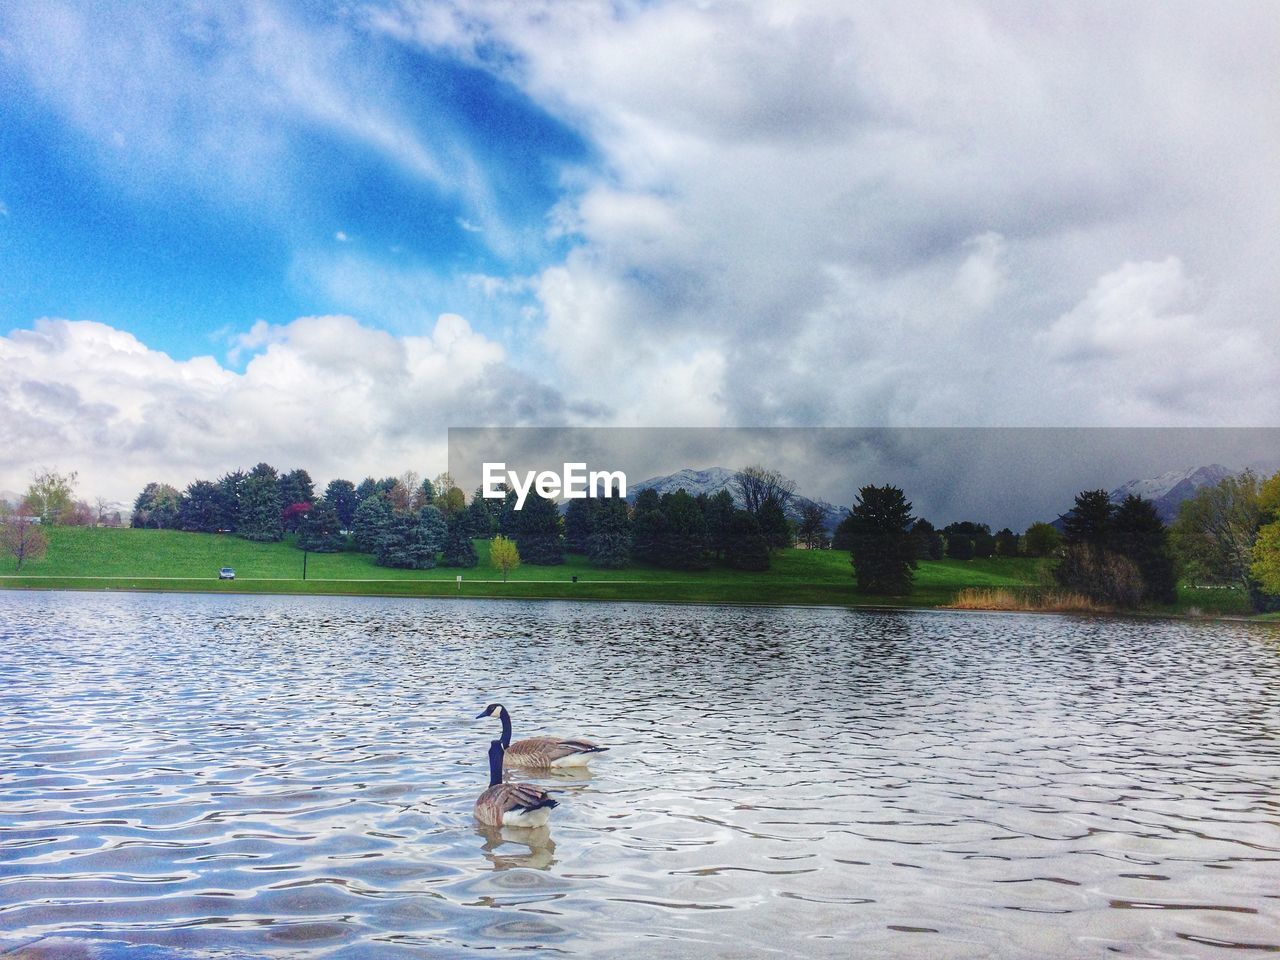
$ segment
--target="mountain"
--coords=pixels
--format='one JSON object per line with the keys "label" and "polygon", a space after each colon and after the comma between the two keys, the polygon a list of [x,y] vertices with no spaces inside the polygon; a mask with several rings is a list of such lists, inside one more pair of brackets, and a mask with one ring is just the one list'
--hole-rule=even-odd
{"label": "mountain", "polygon": [[1153,501],[1159,516],[1168,525],[1176,516],[1180,505],[1203,487],[1213,485],[1226,478],[1239,475],[1242,471],[1233,470],[1219,464],[1213,464],[1189,469],[1169,471],[1156,477],[1139,480],[1132,480],[1110,492],[1110,500],[1118,502],[1128,495],[1137,495]]}
{"label": "mountain", "polygon": [[0,502],[6,503],[12,507],[16,507],[23,499],[23,495],[15,491],[5,490],[0,490]]}
{"label": "mountain", "polygon": [[[633,502],[639,493],[653,488],[660,496],[683,488],[691,497],[703,494],[710,496],[726,489],[734,496],[735,505],[741,508],[742,504],[734,487],[733,481],[737,471],[721,467],[711,467],[704,470],[682,469],[669,475],[651,478],[628,487],[628,501]],[[824,516],[824,525],[829,533],[833,533],[836,527],[850,512],[848,508],[813,499],[796,494],[791,498],[786,510],[786,516],[798,525],[805,505],[813,504],[822,509]]]}

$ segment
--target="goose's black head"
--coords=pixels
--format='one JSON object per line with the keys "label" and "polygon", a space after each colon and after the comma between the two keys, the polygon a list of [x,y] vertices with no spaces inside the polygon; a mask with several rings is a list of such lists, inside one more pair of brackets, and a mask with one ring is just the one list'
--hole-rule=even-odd
{"label": "goose's black head", "polygon": [[491,703],[479,714],[477,715],[476,719],[479,719],[491,716],[496,716],[501,717],[507,715],[507,711],[503,705],[496,703]]}
{"label": "goose's black head", "polygon": [[489,705],[478,715],[477,719],[494,716],[500,718],[502,725],[501,742],[504,747],[510,746],[512,731],[512,726],[510,716],[505,708],[500,704],[494,703]]}

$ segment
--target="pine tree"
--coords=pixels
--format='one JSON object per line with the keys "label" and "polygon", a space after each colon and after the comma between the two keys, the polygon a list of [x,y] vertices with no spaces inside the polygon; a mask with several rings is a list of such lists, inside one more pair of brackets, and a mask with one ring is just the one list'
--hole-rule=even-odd
{"label": "pine tree", "polygon": [[735,510],[729,520],[725,543],[725,561],[732,567],[743,570],[758,571],[768,570],[770,566],[770,554],[768,543],[763,534],[756,519],[744,510]]}
{"label": "pine tree", "polygon": [[447,519],[447,533],[441,565],[447,567],[470,568],[477,566],[478,558],[470,534],[470,522],[466,513],[456,513]]}
{"label": "pine tree", "polygon": [[340,521],[334,506],[326,500],[322,499],[305,514],[298,526],[298,537],[296,545],[300,549],[320,553],[331,553],[341,551],[345,541],[339,532]]}
{"label": "pine tree", "polygon": [[915,554],[909,530],[912,523],[911,505],[900,488],[890,486],[878,487],[868,485],[860,489],[851,512],[852,526],[851,558],[859,588],[866,593],[898,595],[909,593],[912,585]]}
{"label": "pine tree", "polygon": [[239,514],[238,534],[245,539],[262,542],[272,542],[280,540],[282,536],[281,517],[282,507],[276,470],[266,463],[258,463],[243,482]]}
{"label": "pine tree", "polygon": [[1144,599],[1164,603],[1174,603],[1177,599],[1177,571],[1168,540],[1168,532],[1151,501],[1130,494],[1116,509],[1112,517],[1109,545],[1116,552],[1132,561],[1142,578]]}
{"label": "pine tree", "polygon": [[352,528],[356,549],[363,552],[374,552],[380,539],[393,519],[393,515],[389,506],[380,495],[372,495],[361,502],[355,512]]}
{"label": "pine tree", "polygon": [[706,545],[706,525],[702,512],[693,498],[683,488],[661,498],[662,513],[665,522],[660,536],[659,555],[659,565],[670,569],[695,570],[708,569],[710,565]]}
{"label": "pine tree", "polygon": [[563,543],[561,532],[561,520],[556,502],[532,492],[520,510],[515,512],[516,542],[519,554],[523,562],[536,565],[556,565],[564,562]]}
{"label": "pine tree", "polygon": [[591,531],[588,537],[587,554],[592,566],[605,569],[621,569],[628,564],[631,548],[631,521],[626,501],[620,498],[610,498],[602,501],[594,516]]}

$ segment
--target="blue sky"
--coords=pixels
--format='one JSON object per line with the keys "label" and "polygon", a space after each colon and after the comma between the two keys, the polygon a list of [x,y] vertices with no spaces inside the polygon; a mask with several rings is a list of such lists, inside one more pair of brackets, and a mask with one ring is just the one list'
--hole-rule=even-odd
{"label": "blue sky", "polygon": [[20,490],[38,465],[79,470],[85,490],[123,498],[150,479],[178,484],[264,459],[324,476],[442,470],[448,426],[1268,426],[1280,421],[1280,342],[1277,338],[1280,106],[1273,89],[1280,20],[1271,2],[1144,0],[1121,6],[1079,0],[1045,9],[971,0],[847,4],[844,0],[348,0],[186,0],[131,3],[47,0],[0,9],[0,490]]}
{"label": "blue sky", "polygon": [[[559,200],[564,169],[589,161],[589,145],[506,82],[474,67],[357,30],[349,16],[319,16],[295,9],[296,29],[340,32],[340,59],[359,66],[358,91],[403,126],[404,135],[440,145],[440,175],[428,176],[384,147],[332,122],[239,94],[251,81],[203,88],[201,73],[239,55],[237,38],[215,32],[171,47],[165,66],[182,74],[168,92],[173,77],[154,76],[153,106],[108,100],[105,111],[88,123],[71,124],[55,97],[41,96],[11,57],[0,61],[5,121],[0,128],[0,193],[6,208],[0,269],[11,279],[0,291],[0,310],[8,327],[24,326],[42,315],[97,320],[129,331],[176,358],[226,351],[228,337],[260,320],[280,324],[310,314],[361,310],[388,328],[415,323],[414,311],[465,311],[479,326],[501,331],[508,304],[493,308],[456,279],[466,275],[504,276],[531,273],[564,247],[544,235],[548,211]],[[441,302],[371,307],[366,297],[329,286],[312,273],[349,259],[432,278]],[[125,23],[112,26],[124,56],[134,54],[141,23],[167,17],[168,4],[136,5],[124,12]],[[479,211],[460,181],[465,164],[477,167],[489,210]],[[76,11],[96,30],[120,14],[119,4]],[[225,155],[205,156],[199,143],[216,140]],[[486,237],[484,216],[500,236]]]}

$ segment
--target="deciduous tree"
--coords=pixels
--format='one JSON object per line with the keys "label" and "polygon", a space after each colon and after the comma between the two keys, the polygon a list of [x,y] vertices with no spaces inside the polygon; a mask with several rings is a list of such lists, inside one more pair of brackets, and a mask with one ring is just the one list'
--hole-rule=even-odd
{"label": "deciduous tree", "polygon": [[507,581],[509,573],[520,565],[521,559],[516,543],[501,535],[497,535],[491,542],[490,549],[490,563],[501,572],[504,582]]}
{"label": "deciduous tree", "polygon": [[47,547],[47,541],[34,512],[25,502],[16,511],[10,510],[5,503],[0,510],[0,553],[16,560],[15,572],[20,572],[25,564],[37,561],[45,555]]}

